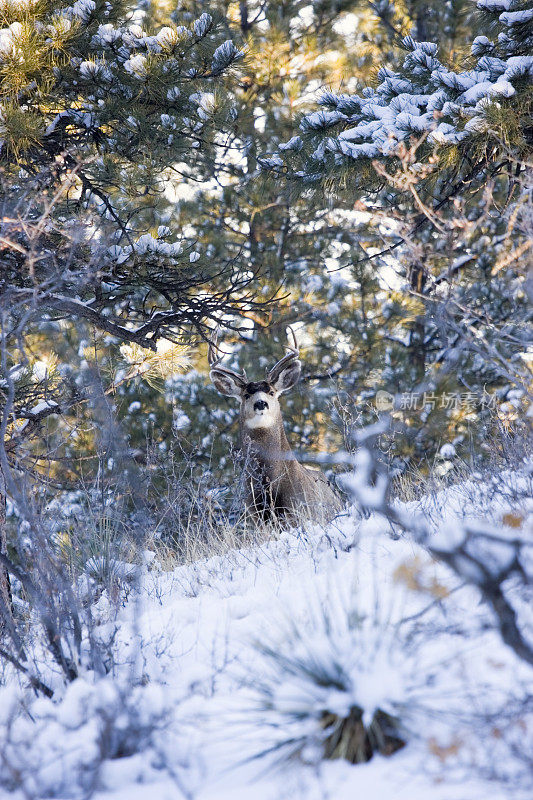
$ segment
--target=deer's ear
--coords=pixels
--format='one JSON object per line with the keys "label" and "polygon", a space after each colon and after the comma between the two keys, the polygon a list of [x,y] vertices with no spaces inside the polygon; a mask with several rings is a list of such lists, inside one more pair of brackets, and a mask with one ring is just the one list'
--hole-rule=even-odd
{"label": "deer's ear", "polygon": [[280,373],[273,385],[273,387],[278,394],[280,394],[292,388],[299,380],[301,373],[301,362],[297,359],[290,362]]}
{"label": "deer's ear", "polygon": [[224,395],[241,399],[242,389],[242,385],[234,378],[226,373],[213,369],[210,373],[210,378],[218,392]]}

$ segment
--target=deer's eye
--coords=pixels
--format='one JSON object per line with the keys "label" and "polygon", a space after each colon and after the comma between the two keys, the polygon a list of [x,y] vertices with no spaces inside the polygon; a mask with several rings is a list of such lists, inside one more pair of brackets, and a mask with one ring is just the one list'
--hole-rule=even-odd
{"label": "deer's eye", "polygon": [[273,391],[269,391],[268,393],[270,396],[274,396],[274,392]]}

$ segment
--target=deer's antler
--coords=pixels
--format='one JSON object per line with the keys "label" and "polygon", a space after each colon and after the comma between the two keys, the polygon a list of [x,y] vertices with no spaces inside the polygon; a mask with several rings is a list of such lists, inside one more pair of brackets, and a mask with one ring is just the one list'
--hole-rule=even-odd
{"label": "deer's antler", "polygon": [[232,377],[241,384],[245,385],[248,381],[245,371],[243,369],[242,373],[238,373],[226,367],[219,366],[228,353],[223,352],[217,344],[220,328],[218,325],[214,333],[213,338],[209,340],[208,351],[208,361],[212,371],[214,370]]}
{"label": "deer's antler", "polygon": [[283,369],[294,360],[298,360],[299,356],[299,347],[294,330],[291,326],[287,326],[292,338],[294,346],[292,346],[287,342],[286,347],[289,351],[286,355],[275,364],[267,373],[267,380],[271,383],[275,383]]}

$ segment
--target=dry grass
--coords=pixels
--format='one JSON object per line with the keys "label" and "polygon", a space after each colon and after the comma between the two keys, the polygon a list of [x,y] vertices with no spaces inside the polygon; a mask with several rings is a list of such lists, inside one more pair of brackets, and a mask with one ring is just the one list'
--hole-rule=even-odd
{"label": "dry grass", "polygon": [[[156,553],[156,559],[164,570],[171,570],[181,565],[209,558],[226,555],[230,551],[259,546],[268,541],[279,539],[283,532],[292,527],[300,527],[307,522],[304,515],[296,520],[274,518],[266,522],[247,509],[245,504],[246,488],[244,477],[246,465],[240,453],[236,452],[232,457],[233,474],[229,479],[229,484],[222,488],[216,479],[220,471],[215,463],[198,465],[185,457],[170,459],[156,472],[158,483],[152,487],[152,505],[156,510],[156,524],[147,536],[146,547]],[[329,518],[313,518],[313,525],[324,527],[328,524]]]}
{"label": "dry grass", "polygon": [[222,556],[233,550],[260,545],[270,540],[279,538],[284,526],[279,521],[267,522],[259,521],[244,510],[237,518],[231,518],[206,504],[202,515],[191,514],[182,527],[170,538],[154,536],[147,541],[146,547],[156,553],[156,559],[163,571],[171,571],[181,565],[218,556]]}
{"label": "dry grass", "polygon": [[419,501],[423,497],[430,497],[451,486],[466,481],[472,477],[472,469],[465,461],[458,461],[452,465],[450,469],[445,472],[439,469],[442,462],[435,461],[427,467],[421,466],[412,467],[404,473],[395,477],[392,482],[393,496],[403,502]]}
{"label": "dry grass", "polygon": [[467,457],[457,456],[448,461],[438,455],[430,462],[409,468],[406,472],[395,477],[392,482],[393,496],[403,502],[418,501],[425,497],[433,497],[439,492],[452,486],[469,481],[491,481],[504,470],[515,470],[529,460],[533,451],[533,434],[528,420],[517,420],[512,426],[506,425],[495,415],[490,424],[490,431],[485,431],[480,449],[473,450]]}

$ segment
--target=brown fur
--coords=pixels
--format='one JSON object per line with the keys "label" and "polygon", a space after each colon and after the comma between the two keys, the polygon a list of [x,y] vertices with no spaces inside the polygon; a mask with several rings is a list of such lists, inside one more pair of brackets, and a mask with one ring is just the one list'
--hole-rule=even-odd
{"label": "brown fur", "polygon": [[273,517],[288,518],[294,521],[303,516],[321,521],[329,521],[342,510],[342,503],[320,471],[306,468],[297,461],[287,439],[280,412],[275,427],[248,429],[245,424],[241,407],[240,433],[242,445],[247,456],[246,471],[247,496],[246,501],[249,510],[264,519],[269,519]]}
{"label": "brown fur", "polygon": [[298,382],[301,370],[296,339],[293,332],[294,347],[288,346],[289,352],[267,373],[266,380],[251,383],[244,372],[238,373],[221,365],[222,356],[216,357],[214,344],[210,344],[209,359],[211,366],[211,378],[219,393],[238,399],[240,403],[240,429],[241,441],[246,457],[245,477],[247,488],[247,508],[255,515],[263,519],[284,518],[297,523],[303,516],[321,522],[329,521],[342,510],[342,503],[321,472],[309,469],[299,463],[291,449],[285,433],[278,397]]}

